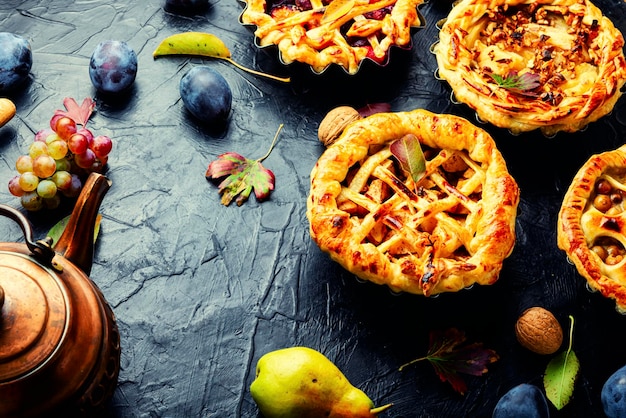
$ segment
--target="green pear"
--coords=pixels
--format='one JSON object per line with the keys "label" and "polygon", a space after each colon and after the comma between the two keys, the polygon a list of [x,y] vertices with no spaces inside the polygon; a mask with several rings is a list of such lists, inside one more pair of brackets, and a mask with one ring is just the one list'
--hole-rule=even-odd
{"label": "green pear", "polygon": [[291,347],[270,352],[260,357],[256,367],[256,376],[250,387],[251,394],[265,418],[374,418],[392,405],[390,404],[375,408],[372,400],[361,390],[353,386],[335,364],[321,353],[313,349],[305,347]]}

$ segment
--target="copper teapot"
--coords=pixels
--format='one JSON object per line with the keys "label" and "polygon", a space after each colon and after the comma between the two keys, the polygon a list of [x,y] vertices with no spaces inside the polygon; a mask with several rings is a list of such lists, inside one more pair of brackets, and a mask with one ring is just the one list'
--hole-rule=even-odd
{"label": "copper teapot", "polygon": [[120,364],[120,337],[113,312],[95,283],[89,277],[93,260],[95,227],[99,206],[112,183],[104,175],[93,173],[87,178],[67,224],[57,243],[53,245],[51,237],[33,242],[31,225],[22,213],[8,206],[0,205],[0,214],[9,217],[19,224],[24,234],[25,243],[0,243],[0,417],[8,418],[45,417],[93,417],[101,414],[114,392],[118,377]]}

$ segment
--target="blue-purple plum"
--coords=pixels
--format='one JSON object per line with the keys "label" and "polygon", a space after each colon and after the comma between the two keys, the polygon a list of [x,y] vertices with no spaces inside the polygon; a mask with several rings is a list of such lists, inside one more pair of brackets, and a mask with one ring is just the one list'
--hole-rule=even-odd
{"label": "blue-purple plum", "polygon": [[211,124],[222,122],[226,120],[230,112],[232,103],[232,92],[228,83],[220,73],[206,66],[196,66],[187,72],[181,79],[179,87],[181,97],[186,108],[191,114],[204,123]]}
{"label": "blue-purple plum", "polygon": [[30,44],[24,37],[8,32],[0,32],[0,93],[13,91],[25,81],[28,76],[32,66],[32,53]]}
{"label": "blue-purple plum", "polygon": [[604,384],[601,391],[601,401],[604,412],[608,418],[626,417],[626,365],[613,373]]}
{"label": "blue-purple plum", "polygon": [[98,44],[94,50],[91,57],[89,67],[89,74],[93,85],[99,92],[106,93],[119,93],[125,91],[134,83],[138,69],[137,62],[137,57],[133,49],[124,41],[111,40],[107,40]]}
{"label": "blue-purple plum", "polygon": [[523,383],[512,388],[499,399],[493,411],[492,418],[549,418],[550,414],[549,407],[545,396],[541,390],[536,386],[531,384]]}

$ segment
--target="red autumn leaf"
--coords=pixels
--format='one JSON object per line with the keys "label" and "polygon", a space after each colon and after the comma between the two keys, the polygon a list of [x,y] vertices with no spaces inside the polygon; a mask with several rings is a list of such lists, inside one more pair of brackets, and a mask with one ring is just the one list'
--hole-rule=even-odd
{"label": "red autumn leaf", "polygon": [[488,372],[487,365],[500,359],[494,350],[484,348],[481,342],[466,344],[465,334],[457,329],[452,328],[445,331],[432,331],[430,335],[429,348],[426,356],[412,361],[400,367],[400,370],[409,365],[422,360],[429,360],[442,382],[449,382],[455,391],[463,395],[467,391],[467,386],[460,374],[480,376]]}
{"label": "red autumn leaf", "polygon": [[67,111],[59,110],[55,110],[55,115],[59,115],[66,116],[74,120],[76,123],[85,127],[94,109],[96,104],[94,100],[90,98],[85,98],[80,106],[77,103],[74,98],[65,98],[63,103]]}
{"label": "red autumn leaf", "polygon": [[221,201],[226,207],[236,198],[237,205],[240,206],[246,201],[253,189],[257,200],[262,200],[266,199],[274,188],[275,177],[272,171],[264,168],[259,160],[251,160],[246,158],[235,152],[228,152],[218,156],[217,160],[212,161],[209,165],[205,175],[207,179],[218,180],[224,178],[218,186],[218,190],[222,197]]}
{"label": "red autumn leaf", "polygon": [[391,111],[391,105],[388,103],[375,103],[373,104],[369,104],[364,106],[357,110],[359,114],[362,118],[378,113],[383,113]]}

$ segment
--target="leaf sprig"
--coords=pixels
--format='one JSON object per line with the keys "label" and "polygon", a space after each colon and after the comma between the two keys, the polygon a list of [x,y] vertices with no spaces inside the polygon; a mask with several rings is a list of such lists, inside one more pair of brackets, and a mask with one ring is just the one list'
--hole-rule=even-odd
{"label": "leaf sprig", "polygon": [[426,161],[418,138],[413,134],[408,134],[390,144],[390,152],[394,155],[400,164],[401,168],[408,173],[416,184],[423,178],[426,172]]}
{"label": "leaf sprig", "polygon": [[482,343],[478,342],[472,343],[466,343],[466,336],[463,332],[455,328],[451,328],[444,331],[431,331],[429,338],[429,347],[426,356],[415,359],[400,366],[399,371],[419,361],[426,360],[430,362],[442,382],[449,382],[454,390],[462,395],[466,392],[467,386],[460,374],[480,376],[488,372],[487,365],[498,360],[500,356],[493,350],[484,348]]}
{"label": "leaf sprig", "polygon": [[78,104],[75,99],[66,97],[63,102],[64,106],[66,109],[65,111],[61,110],[56,110],[54,115],[66,116],[74,120],[76,124],[82,125],[84,128],[90,118],[92,113],[95,109],[96,103],[92,98],[85,98],[80,106]]}
{"label": "leaf sprig", "polygon": [[491,74],[492,79],[501,87],[515,93],[527,95],[533,95],[532,90],[533,90],[540,86],[540,75],[530,72],[526,72],[520,75],[517,71],[510,71],[505,77],[497,74]]}
{"label": "leaf sprig", "polygon": [[235,152],[227,152],[219,155],[217,160],[212,161],[208,166],[205,176],[208,180],[218,180],[224,178],[218,186],[218,192],[222,195],[221,202],[223,205],[228,206],[234,198],[239,207],[247,200],[253,189],[257,200],[261,201],[266,199],[274,189],[275,185],[275,177],[273,172],[262,165],[261,162],[269,156],[276,142],[283,125],[281,124],[276,133],[269,149],[263,157],[255,160],[248,159]]}

